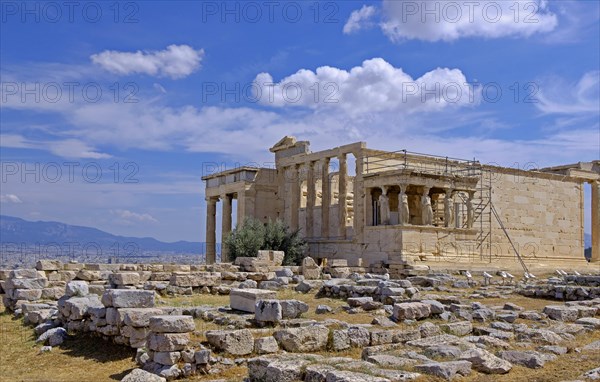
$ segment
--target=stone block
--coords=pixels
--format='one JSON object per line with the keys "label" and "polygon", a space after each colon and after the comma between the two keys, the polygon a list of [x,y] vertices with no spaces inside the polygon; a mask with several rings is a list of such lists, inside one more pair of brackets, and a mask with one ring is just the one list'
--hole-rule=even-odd
{"label": "stone block", "polygon": [[3,281],[8,279],[10,275],[11,271],[11,270],[4,269],[0,269],[0,280],[4,280]]}
{"label": "stone block", "polygon": [[10,272],[10,278],[36,278],[40,277],[36,269],[28,269],[22,268],[20,269],[15,269]]}
{"label": "stone block", "polygon": [[310,257],[304,257],[302,264],[302,274],[306,280],[315,280],[321,278],[321,267],[317,265],[315,261]]}
{"label": "stone block", "polygon": [[77,272],[68,270],[63,270],[65,271],[58,271],[58,277],[60,281],[63,281],[68,282],[76,278]]}
{"label": "stone block", "polygon": [[278,300],[261,300],[256,301],[255,308],[255,317],[256,321],[263,322],[267,322],[276,323],[282,320],[282,308]]}
{"label": "stone block", "polygon": [[441,330],[447,333],[458,336],[463,336],[467,335],[471,333],[473,329],[472,323],[468,321],[460,321],[458,322],[448,323],[440,325]]}
{"label": "stone block", "polygon": [[110,277],[111,284],[120,286],[125,285],[138,285],[140,282],[140,277],[139,273],[135,272],[121,272],[117,273],[113,273]]}
{"label": "stone block", "polygon": [[473,369],[486,374],[507,374],[512,368],[512,363],[497,357],[485,350],[481,349],[470,349],[461,354],[460,359],[471,362]]}
{"label": "stone block", "polygon": [[181,357],[181,353],[177,351],[172,352],[168,351],[166,352],[154,352],[153,357],[153,361],[160,364],[165,365],[173,365],[177,364],[177,363]]}
{"label": "stone block", "polygon": [[276,292],[268,290],[252,289],[232,289],[230,292],[230,307],[236,310],[243,311],[251,313],[255,313],[255,306],[257,301],[263,299],[276,299]]}
{"label": "stone block", "polygon": [[150,333],[147,338],[147,347],[155,352],[176,351],[184,350],[189,342],[189,333]]}
{"label": "stone block", "polygon": [[573,322],[577,320],[579,316],[579,310],[575,307],[569,307],[561,305],[549,305],[544,308],[542,312],[549,316],[548,317],[554,320],[563,321]]}
{"label": "stone block", "polygon": [[150,332],[150,331],[147,327],[137,328],[127,325],[123,325],[120,330],[121,335],[130,339],[130,343],[132,347],[141,347],[145,346],[145,343],[147,336]]}
{"label": "stone block", "polygon": [[375,330],[371,331],[371,341],[370,345],[373,346],[388,344],[391,344],[393,341],[393,331],[389,330]]}
{"label": "stone block", "polygon": [[41,298],[43,299],[56,300],[63,296],[64,289],[59,287],[55,287],[51,288],[46,288],[42,289],[42,294]]}
{"label": "stone block", "polygon": [[471,373],[471,366],[472,364],[468,361],[453,361],[449,362],[432,362],[414,366],[415,371],[416,371],[432,375],[449,380],[454,378],[459,375],[466,376]]}
{"label": "stone block", "polygon": [[274,353],[278,352],[279,348],[278,344],[274,337],[270,336],[268,337],[264,337],[258,338],[254,340],[254,352],[258,354],[267,354]]}
{"label": "stone block", "polygon": [[214,274],[207,272],[196,272],[198,273],[182,274],[173,274],[170,278],[170,284],[175,286],[184,287],[193,287],[210,286],[214,286],[219,284],[221,280],[220,274]]}
{"label": "stone block", "polygon": [[407,319],[413,320],[417,319],[421,319],[429,317],[431,313],[431,306],[428,304],[417,302],[410,302],[406,303],[395,304],[392,317],[397,321],[401,321]]}
{"label": "stone block", "polygon": [[209,349],[201,349],[203,350],[199,350],[194,353],[194,360],[196,364],[207,364],[210,362],[210,358],[211,352]]}
{"label": "stone block", "polygon": [[347,331],[351,346],[360,348],[364,347],[369,346],[370,342],[370,332],[366,328],[359,326],[354,326],[347,329]]}
{"label": "stone block", "polygon": [[500,354],[500,358],[514,364],[531,368],[540,368],[544,366],[546,359],[543,354],[538,352],[532,351],[522,351],[510,350],[508,351],[502,351]]}
{"label": "stone block", "polygon": [[63,269],[67,271],[72,271],[77,272],[85,267],[85,264],[76,263],[72,263],[71,262],[63,264]]}
{"label": "stone block", "polygon": [[222,330],[209,331],[205,332],[208,343],[216,349],[230,354],[240,356],[250,354],[254,351],[254,339],[250,330],[246,329],[230,331]]}
{"label": "stone block", "polygon": [[60,261],[54,260],[38,260],[36,264],[36,269],[40,271],[57,271],[62,269],[62,264]]}
{"label": "stone block", "polygon": [[85,281],[71,281],[66,284],[65,293],[65,295],[68,297],[74,296],[81,297],[87,296],[89,294],[89,290],[88,283]]}
{"label": "stone block", "polygon": [[282,310],[282,318],[287,319],[292,319],[299,318],[302,313],[308,312],[309,308],[308,304],[298,300],[280,300],[279,302],[281,306]]}
{"label": "stone block", "polygon": [[42,295],[42,289],[15,289],[13,293],[13,299],[18,300],[35,301],[40,299]]}
{"label": "stone block", "polygon": [[159,316],[150,317],[149,322],[149,327],[152,332],[159,333],[184,333],[191,332],[195,330],[195,324],[192,316],[182,315],[157,315]]}
{"label": "stone block", "polygon": [[109,289],[102,296],[102,301],[105,306],[112,306],[118,308],[147,308],[154,307],[155,303],[155,295],[154,291],[117,289]]}
{"label": "stone block", "polygon": [[240,267],[241,270],[248,272],[258,272],[268,270],[270,266],[270,263],[266,261],[263,261],[255,257],[237,257],[234,264]]}
{"label": "stone block", "polygon": [[6,284],[6,288],[23,289],[42,289],[46,287],[49,281],[45,278],[38,277],[36,278],[19,278],[9,279]]}
{"label": "stone block", "polygon": [[166,382],[167,380],[163,377],[159,376],[147,371],[140,369],[134,369],[121,380],[121,382]]}
{"label": "stone block", "polygon": [[150,318],[154,316],[162,314],[162,310],[157,308],[119,308],[118,311],[118,316],[117,321],[119,325],[126,325],[138,328],[143,327],[149,326]]}
{"label": "stone block", "polygon": [[117,325],[119,322],[119,313],[117,308],[110,307],[106,307],[106,310],[105,317],[108,325]]}
{"label": "stone block", "polygon": [[314,326],[295,328],[291,328],[279,330],[274,333],[274,336],[281,348],[289,352],[300,353],[321,351],[325,349],[328,340],[329,330],[327,327],[320,325],[312,325]]}
{"label": "stone block", "polygon": [[76,278],[80,280],[89,281],[93,281],[100,280],[101,278],[101,272],[99,271],[94,271],[86,269],[81,269],[77,274]]}
{"label": "stone block", "polygon": [[164,264],[163,267],[164,272],[191,272],[191,268],[190,265],[182,264]]}
{"label": "stone block", "polygon": [[348,297],[347,302],[350,307],[360,307],[368,302],[373,302],[373,298],[371,297],[352,297],[354,298],[349,298]]}

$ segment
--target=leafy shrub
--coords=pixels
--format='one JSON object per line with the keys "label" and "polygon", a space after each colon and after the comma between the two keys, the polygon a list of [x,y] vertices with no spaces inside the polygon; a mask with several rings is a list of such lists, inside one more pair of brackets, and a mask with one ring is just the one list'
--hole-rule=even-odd
{"label": "leafy shrub", "polygon": [[265,224],[256,219],[246,218],[241,226],[239,226],[231,232],[225,240],[225,244],[228,250],[229,257],[232,261],[239,257],[256,257],[258,250],[269,250],[284,251],[284,265],[299,265],[304,257],[307,247],[306,242],[300,236],[299,230],[291,231],[281,220],[269,221]]}

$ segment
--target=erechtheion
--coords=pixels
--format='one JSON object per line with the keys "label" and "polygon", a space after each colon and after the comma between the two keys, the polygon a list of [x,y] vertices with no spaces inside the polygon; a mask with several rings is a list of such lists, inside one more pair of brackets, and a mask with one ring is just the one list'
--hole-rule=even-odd
{"label": "erechtheion", "polygon": [[[584,184],[589,183],[592,189],[592,262],[600,262],[600,161],[587,162],[549,168],[525,170],[485,165],[473,160],[465,160],[412,153],[405,151],[392,152],[370,149],[362,141],[318,152],[309,151],[310,143],[286,136],[269,150],[275,155],[275,168],[242,167],[203,176],[206,183],[207,216],[206,223],[207,263],[213,263],[216,257],[216,213],[218,201],[222,204],[222,238],[232,230],[232,200],[237,200],[237,222],[251,216],[260,220],[281,219],[292,229],[299,229],[309,244],[309,255],[316,259],[346,259],[351,266],[372,267],[383,266],[394,272],[421,260],[425,264],[436,262],[465,263],[516,262],[519,256],[527,261],[584,262]],[[222,253],[222,260],[227,261],[227,253]]]}

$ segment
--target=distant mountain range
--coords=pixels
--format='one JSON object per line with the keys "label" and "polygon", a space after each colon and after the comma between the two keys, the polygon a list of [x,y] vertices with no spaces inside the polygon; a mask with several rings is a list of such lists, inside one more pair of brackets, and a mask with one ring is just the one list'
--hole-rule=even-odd
{"label": "distant mountain range", "polygon": [[95,246],[100,246],[105,253],[131,254],[135,252],[166,252],[182,254],[203,254],[205,250],[205,242],[178,241],[170,243],[160,241],[150,237],[139,238],[114,235],[95,228],[71,225],[58,222],[46,221],[27,221],[23,219],[4,215],[0,215],[0,243],[5,247],[10,245],[31,246],[39,245],[44,246],[55,245],[64,246],[71,242],[74,247],[86,248],[92,251]]}
{"label": "distant mountain range", "polygon": [[585,248],[590,248],[592,244],[592,239],[591,234],[584,234],[584,243]]}
{"label": "distant mountain range", "polygon": [[[114,235],[95,228],[71,225],[59,222],[45,221],[29,221],[19,218],[0,214],[0,242],[3,246],[16,245],[34,246],[39,245],[58,245],[63,246],[67,243],[75,243],[81,247],[88,247],[91,251],[96,245],[101,247],[104,253],[114,253],[116,248],[122,255],[135,251],[138,255],[143,252],[166,252],[180,254],[204,254],[206,246],[204,242],[179,241],[170,243],[160,241],[150,237],[140,238]],[[591,234],[585,234],[585,248],[591,248]],[[217,242],[217,252],[221,252],[219,246]]]}

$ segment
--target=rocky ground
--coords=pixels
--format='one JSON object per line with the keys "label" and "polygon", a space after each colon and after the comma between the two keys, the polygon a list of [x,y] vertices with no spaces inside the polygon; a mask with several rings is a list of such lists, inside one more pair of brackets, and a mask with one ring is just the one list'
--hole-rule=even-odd
{"label": "rocky ground", "polygon": [[[5,358],[0,364],[0,373],[9,380],[93,380],[158,381],[165,379],[243,381],[426,381],[430,380],[493,381],[549,381],[600,380],[600,275],[538,277],[536,281],[511,283],[497,275],[485,286],[483,277],[475,275],[471,280],[458,273],[428,273],[391,281],[388,276],[345,272],[335,279],[319,270],[318,279],[305,280],[302,268],[281,268],[259,281],[240,274],[231,282],[223,282],[223,274],[202,275],[212,284],[210,291],[192,290],[186,294],[157,293],[132,274],[140,271],[113,271],[103,284],[74,279],[65,283],[63,293],[58,299],[18,300],[13,298],[39,294],[30,290],[47,289],[39,271],[10,271],[2,285],[7,312],[2,313],[3,343],[11,346],[0,349]],[[48,378],[48,359],[79,356],[72,346],[85,342],[102,348],[112,346],[125,353],[118,357],[104,359],[102,372],[89,378],[76,375],[74,379],[57,371],[57,379]],[[21,358],[33,354],[46,368],[45,378],[41,378],[34,364],[20,366]],[[180,284],[190,274],[174,271],[170,280]],[[54,368],[75,367],[68,361]],[[84,365],[93,355],[93,350],[81,361]],[[115,372],[106,375],[112,363]],[[29,347],[19,350],[22,342]]]}

